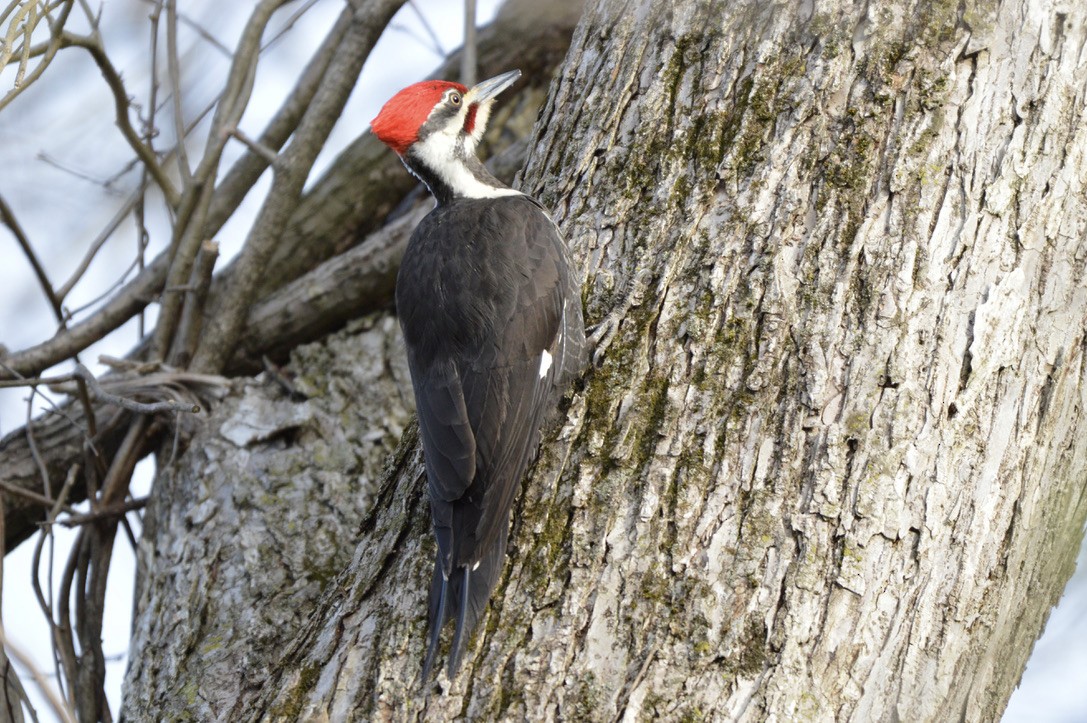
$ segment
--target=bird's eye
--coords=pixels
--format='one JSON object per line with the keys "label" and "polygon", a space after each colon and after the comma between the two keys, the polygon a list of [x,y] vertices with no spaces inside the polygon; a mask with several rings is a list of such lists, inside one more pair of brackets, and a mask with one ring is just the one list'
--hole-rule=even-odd
{"label": "bird's eye", "polygon": [[461,102],[461,97],[459,93],[453,92],[449,97],[450,102],[457,107]]}

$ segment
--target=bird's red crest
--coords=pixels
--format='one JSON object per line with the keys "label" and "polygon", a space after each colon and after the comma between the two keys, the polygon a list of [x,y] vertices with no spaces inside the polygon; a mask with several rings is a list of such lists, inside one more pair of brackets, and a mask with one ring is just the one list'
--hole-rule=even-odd
{"label": "bird's red crest", "polygon": [[448,89],[453,88],[464,94],[468,89],[460,84],[447,81],[431,80],[416,83],[403,89],[391,98],[371,122],[371,129],[379,139],[399,154],[403,154],[418,138],[418,131],[442,96]]}

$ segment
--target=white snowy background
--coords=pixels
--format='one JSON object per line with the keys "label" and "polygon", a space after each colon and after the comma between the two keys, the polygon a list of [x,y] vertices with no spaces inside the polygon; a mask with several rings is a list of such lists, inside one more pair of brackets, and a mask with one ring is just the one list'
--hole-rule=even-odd
{"label": "white snowy background", "polygon": [[[114,125],[113,101],[87,53],[71,49],[60,52],[45,77],[0,114],[0,193],[12,207],[56,286],[69,277],[90,243],[138,185],[137,171],[122,173],[132,154]],[[351,98],[310,178],[317,178],[336,154],[365,129],[386,99],[402,86],[428,75],[463,39],[463,3],[459,0],[416,0],[403,8],[368,60]],[[1061,605],[1054,611],[1004,717],[1004,722],[1076,723],[1087,719],[1087,545]],[[343,0],[313,0],[289,3],[274,19],[265,39],[286,31],[267,51],[260,65],[253,98],[240,126],[249,137],[257,137],[340,12]],[[192,119],[215,98],[251,4],[190,0],[179,4],[185,17],[203,28],[202,33],[184,23],[179,27],[185,116]],[[0,229],[0,343],[13,351],[48,338],[54,332],[55,320],[30,268],[6,226]],[[30,654],[50,685],[55,685],[47,625],[29,587],[33,539],[3,559],[3,621],[8,639]],[[137,102],[145,98],[149,82],[148,0],[106,0],[101,5],[103,42]],[[116,545],[107,594],[104,642],[107,663],[107,691],[112,711],[118,712],[131,620],[134,565],[133,550],[122,534]],[[132,261],[137,242],[135,225],[130,220],[99,255],[65,304],[72,309],[94,301],[109,289]],[[217,238],[221,247],[220,267],[238,251],[270,180],[266,175]],[[0,390],[0,436],[23,425],[27,412],[27,390]],[[85,363],[103,353],[122,357],[138,340],[138,327],[134,321],[82,354]],[[149,210],[149,259],[166,244],[168,228],[160,206]],[[55,532],[55,560],[62,566],[76,533],[60,527]],[[42,722],[54,718],[25,670],[20,673]],[[135,476],[133,495],[148,494],[152,463],[144,461]],[[478,21],[481,26],[491,21],[501,0],[478,0]],[[173,138],[169,110],[158,115],[165,127],[156,147],[167,147]],[[0,71],[0,94],[12,87],[14,69]],[[239,144],[229,145],[223,169],[242,152]],[[197,151],[205,127],[198,129],[189,147]],[[139,535],[139,514],[130,512],[129,521]],[[31,406],[38,415],[45,403],[38,397]],[[153,327],[153,307],[146,318],[147,329]],[[97,374],[102,366],[89,364]]]}

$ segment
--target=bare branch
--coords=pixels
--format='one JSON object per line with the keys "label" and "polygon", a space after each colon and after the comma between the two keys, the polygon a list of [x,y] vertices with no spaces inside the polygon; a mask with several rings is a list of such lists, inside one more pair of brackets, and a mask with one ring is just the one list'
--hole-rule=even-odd
{"label": "bare branch", "polygon": [[72,512],[71,508],[67,506],[67,499],[76,480],[78,478],[81,467],[79,464],[74,464],[68,471],[64,484],[56,498],[53,505],[50,510],[47,520],[50,524],[55,520],[61,511]]}
{"label": "bare branch", "polygon": [[64,723],[75,723],[76,717],[72,711],[47,681],[45,676],[26,652],[6,636],[2,625],[0,625],[0,643],[8,653],[26,670],[30,673],[31,677],[59,719]]}
{"label": "bare branch", "polygon": [[[48,508],[52,509],[54,505],[55,501],[38,493],[11,484],[3,480],[0,480],[0,489],[12,495],[17,496]],[[70,514],[73,510],[65,506],[61,508]]]}
{"label": "bare branch", "polygon": [[32,456],[44,488],[46,497],[48,497],[51,486],[48,468],[41,455],[37,444],[34,431],[33,410],[33,398],[37,392],[36,388],[32,387],[31,393],[27,398],[27,412],[25,430],[25,436]]}
{"label": "bare branch", "polygon": [[[420,22],[428,36],[431,44],[429,48],[434,53],[440,58],[444,58],[448,54],[443,47],[437,35],[425,14],[420,10],[414,0],[409,0],[408,5],[414,13]],[[407,32],[409,31],[405,28],[399,28]],[[427,43],[421,43],[425,47]]]}
{"label": "bare branch", "polygon": [[170,81],[175,130],[176,134],[176,149],[179,172],[184,183],[188,184],[191,180],[192,174],[185,145],[185,125],[182,109],[180,66],[177,42],[177,24],[178,18],[176,0],[167,0],[166,4],[167,18],[166,29],[168,74]]}
{"label": "bare branch", "polygon": [[31,42],[32,33],[38,21],[37,9],[38,3],[33,0],[28,4],[30,9],[29,16],[24,26],[23,34],[24,38],[21,51],[19,55],[19,65],[14,83],[15,87],[21,86],[25,78],[26,70],[29,60],[29,53]]}
{"label": "bare branch", "polygon": [[[9,104],[42,75],[62,46],[61,37],[66,21],[75,3],[69,1],[62,4],[62,9],[59,17],[55,21],[50,19],[51,34],[50,39],[41,47],[32,48],[26,53],[27,57],[42,57],[36,67],[8,92],[0,101],[0,111]],[[0,67],[6,66],[8,62],[3,62]]]}
{"label": "bare branch", "polygon": [[147,185],[143,184],[126,201],[118,210],[104,228],[92,242],[88,250],[79,264],[65,283],[57,291],[58,298],[63,301],[82,277],[98,252],[109,239],[119,226],[122,221],[130,214],[142,197]]}
{"label": "bare branch", "polygon": [[[6,20],[10,10],[17,6],[17,10],[11,18],[0,49],[0,67],[7,65],[16,54],[16,50],[13,46],[17,37],[22,34],[25,39],[18,54],[20,58],[20,66],[28,50],[30,36],[38,22],[37,10],[38,0],[32,0],[29,2],[11,3],[0,18],[0,22]],[[19,85],[21,78],[21,74],[14,84]]]}
{"label": "bare branch", "polygon": [[0,379],[10,379],[20,375],[32,375],[72,356],[120,326],[150,303],[162,289],[168,263],[167,252],[158,257],[90,318],[70,326],[46,341],[18,352],[0,358]]}
{"label": "bare branch", "polygon": [[[200,244],[206,237],[203,233],[220,159],[228,138],[227,130],[237,126],[250,97],[263,33],[272,15],[287,0],[261,0],[249,18],[240,38],[226,85],[213,117],[207,146],[200,162],[193,174],[193,183],[187,184],[186,191],[178,210],[174,238],[171,243],[171,262],[166,283],[167,287],[177,287],[187,282]],[[167,295],[163,300],[152,341],[151,356],[158,358],[164,357],[170,347],[180,312],[182,299],[175,295]]]}
{"label": "bare branch", "polygon": [[64,319],[61,303],[62,297],[55,292],[45,270],[33,249],[27,236],[4,198],[0,195],[0,218],[13,234],[28,260],[51,307],[58,321],[63,323]]}
{"label": "bare branch", "polygon": [[113,65],[103,47],[99,36],[87,37],[64,32],[62,39],[66,45],[80,47],[88,51],[94,60],[113,95],[115,104],[115,119],[118,127],[128,143],[152,176],[164,195],[168,204],[175,209],[179,205],[180,198],[177,190],[160,165],[152,149],[143,142],[133,127],[129,118],[130,101],[129,96],[119,73]]}
{"label": "bare branch", "polygon": [[[161,1],[155,1],[149,17],[149,55],[150,59],[149,78],[149,94],[147,117],[144,122],[144,143],[154,151],[154,140],[158,133],[156,122],[156,115],[158,110],[159,68],[158,38],[162,7]],[[149,174],[147,169],[141,167],[139,190],[135,195],[136,201],[133,207],[133,215],[137,233],[136,265],[142,271],[146,261],[145,255],[150,238],[146,223],[146,213],[147,195],[145,191],[149,184]],[[142,338],[145,333],[145,314],[141,310],[138,315],[137,328],[138,337]],[[128,169],[122,169],[113,179],[119,179]],[[163,163],[169,162],[163,158]]]}
{"label": "bare branch", "polygon": [[140,403],[128,398],[106,392],[91,372],[83,364],[77,364],[73,377],[81,378],[89,384],[96,398],[100,400],[140,414],[153,414],[166,411],[198,413],[202,409],[197,405],[174,402]]}
{"label": "bare branch", "polygon": [[187,367],[195,349],[204,318],[204,308],[215,264],[218,257],[219,247],[216,242],[209,240],[203,243],[195,261],[190,281],[193,292],[185,302],[174,347],[170,356],[170,364],[179,367]]}
{"label": "bare branch", "polygon": [[275,166],[277,158],[276,152],[256,140],[252,139],[238,128],[229,129],[229,134],[234,137],[245,145],[254,153],[261,157],[268,166]]}
{"label": "bare branch", "polygon": [[476,82],[477,68],[476,10],[476,0],[464,0],[464,39],[461,70],[461,83],[469,87],[474,86]]}
{"label": "bare branch", "polygon": [[311,9],[316,5],[319,0],[307,0],[289,16],[282,27],[277,31],[275,35],[262,45],[261,52],[273,46],[288,33],[292,30],[297,22]]}
{"label": "bare branch", "polygon": [[[118,192],[111,186],[119,176],[118,175],[105,179],[82,170],[53,156],[46,152],[39,152],[36,157],[39,160],[75,178],[87,181],[103,188],[108,192],[116,194]],[[132,164],[139,163],[138,158]]]}
{"label": "bare branch", "polygon": [[248,309],[252,302],[262,270],[299,199],[310,169],[348,98],[363,64],[384,27],[402,4],[404,0],[373,0],[356,10],[341,53],[335,57],[289,146],[283,153],[282,171],[275,176],[272,187],[250,232],[238,261],[232,284],[226,289],[217,314],[209,320],[208,331],[194,359],[193,368],[202,371],[219,371],[230,358],[230,352],[241,333]]}
{"label": "bare branch", "polygon": [[106,507],[100,507],[96,510],[88,513],[74,514],[60,521],[61,526],[72,528],[105,519],[116,518],[124,515],[131,511],[144,508],[148,501],[148,497],[129,500]]}
{"label": "bare branch", "polygon": [[[177,16],[179,21],[189,27],[228,59],[232,57],[231,50],[210,33],[207,29],[184,13],[178,11]],[[143,0],[144,2],[154,5],[156,9],[161,8],[161,0]]]}
{"label": "bare branch", "polygon": [[236,352],[248,359],[253,359],[261,352],[281,358],[288,349],[334,330],[361,313],[388,305],[391,300],[398,268],[408,238],[413,228],[428,211],[428,204],[420,203],[418,208],[375,232],[362,244],[325,262],[308,274],[290,283],[255,306],[247,318],[244,334]]}
{"label": "bare branch", "polygon": [[15,9],[20,7],[22,0],[11,0],[2,12],[0,12],[0,23],[5,22],[9,16]]}
{"label": "bare branch", "polygon": [[[344,11],[340,16],[300,76],[293,89],[257,141],[262,147],[274,152],[278,151],[294,131],[312,100],[333,58],[338,51],[350,24],[351,12]],[[221,228],[268,166],[269,162],[267,155],[252,149],[234,164],[217,188],[209,211],[204,233],[205,238],[213,237]]]}

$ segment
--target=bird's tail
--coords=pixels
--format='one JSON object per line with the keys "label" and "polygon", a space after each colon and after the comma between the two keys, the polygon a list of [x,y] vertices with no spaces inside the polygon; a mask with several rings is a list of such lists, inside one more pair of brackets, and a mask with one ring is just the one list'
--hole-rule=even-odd
{"label": "bird's tail", "polygon": [[450,619],[456,619],[456,628],[448,660],[448,676],[451,680],[456,674],[469,639],[485,609],[502,569],[506,548],[507,536],[504,531],[497,542],[472,570],[465,566],[454,568],[447,579],[443,576],[440,554],[436,560],[430,593],[429,610],[429,622],[430,638],[422,676],[424,685],[428,682],[439,644],[441,630]]}

